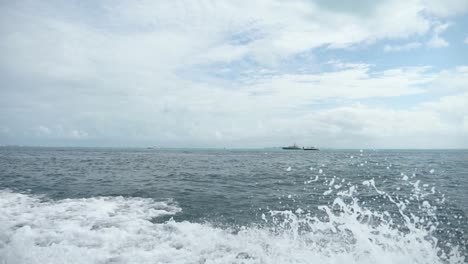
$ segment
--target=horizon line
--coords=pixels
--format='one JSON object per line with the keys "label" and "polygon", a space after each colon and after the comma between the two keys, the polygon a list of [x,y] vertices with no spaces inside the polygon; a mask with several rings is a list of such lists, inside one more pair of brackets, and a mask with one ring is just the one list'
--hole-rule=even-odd
{"label": "horizon line", "polygon": [[[133,148],[133,149],[164,150],[192,149],[195,150],[254,150],[277,149],[281,149],[281,146],[263,147],[173,147],[141,146],[97,146],[84,146],[62,145],[58,145],[54,146],[50,145],[23,145],[13,144],[11,145],[0,145],[0,148],[29,148],[27,147],[34,148],[103,148],[126,149]],[[368,148],[370,147],[362,148],[353,148],[345,147],[341,148],[337,147],[317,147],[321,150],[468,150],[468,148],[407,148],[394,148],[390,147]]]}

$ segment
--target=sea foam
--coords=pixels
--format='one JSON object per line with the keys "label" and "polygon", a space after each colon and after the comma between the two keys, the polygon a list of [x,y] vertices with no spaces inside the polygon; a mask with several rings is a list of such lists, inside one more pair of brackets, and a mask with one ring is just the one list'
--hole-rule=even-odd
{"label": "sea foam", "polygon": [[[99,197],[80,199],[49,200],[43,197],[4,190],[0,192],[0,263],[16,264],[25,263],[348,263],[463,263],[464,259],[456,247],[449,254],[439,249],[433,233],[436,225],[422,225],[413,216],[407,216],[398,201],[394,201],[404,219],[404,231],[395,223],[389,213],[373,211],[360,206],[357,199],[351,196],[355,188],[351,188],[346,195],[336,197],[332,205],[319,207],[327,216],[320,218],[301,209],[293,211],[270,211],[262,216],[265,224],[237,229],[219,228],[207,223],[176,222],[172,219],[162,223],[153,220],[157,217],[178,214],[181,210],[174,201],[155,201],[151,199],[115,197]],[[425,203],[425,207],[430,208],[431,204]]]}

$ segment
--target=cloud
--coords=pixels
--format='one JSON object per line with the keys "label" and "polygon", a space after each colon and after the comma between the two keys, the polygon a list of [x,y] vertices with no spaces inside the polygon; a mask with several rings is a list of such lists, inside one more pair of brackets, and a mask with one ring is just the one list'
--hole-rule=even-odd
{"label": "cloud", "polygon": [[467,44],[468,44],[468,38],[467,36],[464,40],[464,43]]}
{"label": "cloud", "polygon": [[50,127],[42,125],[38,125],[40,126],[33,127],[32,130],[34,135],[38,137],[54,138],[69,139],[84,139],[88,137],[89,136],[87,132],[75,129],[67,129],[65,128],[61,125],[54,125]]}
{"label": "cloud", "polygon": [[307,101],[311,102],[321,100],[333,98],[347,100],[383,97],[394,97],[420,93],[424,91],[422,88],[424,84],[430,82],[431,78],[423,73],[429,69],[426,67],[406,68],[385,70],[381,72],[371,72],[371,66],[366,64],[346,64],[339,62],[332,62],[336,66],[338,70],[316,74],[285,74],[258,80],[255,84],[247,87],[248,90],[259,94],[266,94],[282,100],[276,103],[282,105],[288,102],[292,103],[296,102]]}
{"label": "cloud", "polygon": [[433,35],[432,37],[427,43],[428,46],[433,48],[437,48],[448,47],[449,45],[449,43],[439,35],[442,33],[448,28],[449,24],[440,24],[435,27],[433,31]]}
{"label": "cloud", "polygon": [[467,13],[468,9],[468,2],[464,0],[445,0],[447,1],[439,0],[425,0],[420,2],[425,6],[424,10],[429,13],[441,17],[447,17],[455,15],[459,15]]}
{"label": "cloud", "polygon": [[468,79],[468,66],[459,66],[452,69],[443,70],[433,75],[433,79],[428,87],[431,91],[445,92],[450,94],[455,93],[468,91],[468,85],[467,87]]}
{"label": "cloud", "polygon": [[394,52],[407,51],[421,47],[421,43],[417,42],[411,42],[401,45],[385,45],[384,50],[386,52]]}
{"label": "cloud", "polygon": [[[387,109],[382,107],[372,107],[358,104],[350,106],[341,107],[322,112],[319,115],[318,119],[329,127],[334,127],[333,132],[337,138],[350,138],[349,134],[354,134],[354,137],[364,139],[371,146],[384,148],[389,146],[397,148],[423,148],[429,146],[438,148],[442,147],[459,148],[466,147],[467,120],[468,98],[468,94],[463,94],[459,96],[445,97],[433,102],[428,103],[406,110]],[[432,141],[437,138],[444,138],[444,140]],[[407,138],[413,138],[409,142]]]}
{"label": "cloud", "polygon": [[33,129],[36,131],[36,132],[38,136],[47,136],[51,134],[51,130],[47,127],[41,125]]}
{"label": "cloud", "polygon": [[1,126],[0,129],[0,134],[4,135],[5,136],[10,136],[11,134],[11,129],[9,127]]}
{"label": "cloud", "polygon": [[[427,67],[399,68],[373,72],[370,65],[332,62],[338,66],[330,72],[311,74],[283,74],[260,78],[253,83],[240,86],[235,89],[227,89],[211,85],[173,79],[162,88],[130,89],[123,94],[100,90],[93,95],[88,93],[89,87],[83,87],[74,91],[59,87],[51,93],[51,97],[37,97],[33,102],[23,101],[17,103],[15,108],[2,108],[6,116],[15,116],[15,120],[3,118],[2,123],[18,132],[24,127],[40,122],[41,131],[49,131],[47,138],[98,139],[101,144],[116,144],[121,141],[137,145],[152,144],[174,146],[255,146],[259,147],[280,144],[277,142],[302,141],[314,136],[321,144],[336,147],[357,147],[358,142],[368,142],[369,146],[400,146],[413,137],[425,137],[435,140],[438,136],[458,133],[456,128],[461,121],[446,123],[445,119],[450,120],[450,114],[439,114],[459,111],[463,105],[459,103],[457,109],[445,110],[451,103],[444,102],[442,109],[426,104],[412,110],[397,110],[390,108],[372,106],[355,102],[370,100],[381,100],[434,93],[450,89],[455,93],[464,93],[468,84],[464,67],[436,72]],[[4,93],[6,100],[14,98],[15,92]],[[388,140],[394,132],[397,140]],[[42,137],[46,134],[31,134],[30,136]],[[117,79],[110,83],[120,82],[126,79]],[[410,128],[417,123],[417,128]],[[406,134],[407,140],[401,139]]]}
{"label": "cloud", "polygon": [[[294,1],[287,3],[272,0],[252,3],[246,1],[228,2],[186,1],[171,2],[157,1],[142,1],[137,3],[124,1],[114,5],[102,1],[93,9],[101,11],[98,18],[86,19],[86,9],[79,12],[68,7],[21,2],[14,7],[8,5],[2,12],[4,25],[15,23],[15,28],[3,27],[3,35],[6,40],[4,48],[23,55],[25,60],[32,57],[28,53],[34,51],[42,51],[44,57],[39,56],[40,67],[51,74],[73,74],[91,72],[101,63],[112,59],[116,66],[127,63],[138,63],[140,67],[145,66],[155,69],[160,63],[165,70],[180,65],[196,64],[220,61],[230,61],[247,57],[265,65],[273,65],[283,58],[323,46],[334,48],[343,48],[364,43],[371,43],[381,39],[396,39],[425,34],[431,27],[431,21],[420,12],[425,8],[423,4],[416,2],[386,1],[369,9],[364,16],[360,11],[339,8],[326,2]],[[248,40],[227,44],[234,36],[247,38]],[[71,12],[81,14],[74,20],[70,20],[66,14]],[[51,70],[51,63],[59,64],[63,67]],[[394,16],[388,16],[388,10],[394,10]]]}
{"label": "cloud", "polygon": [[[444,40],[440,36],[449,25],[436,22],[465,8],[462,2],[452,2],[439,11],[437,1],[359,1],[348,4],[335,1],[261,1],[150,1],[90,2],[86,4],[25,2],[3,3],[0,9],[0,76],[2,83],[0,90],[0,124],[9,141],[63,143],[107,145],[228,146],[263,146],[283,144],[313,138],[325,145],[339,147],[356,146],[365,142],[375,146],[410,143],[416,138],[427,138],[418,146],[428,146],[441,135],[460,140],[458,124],[451,121],[442,108],[421,104],[419,97],[429,97],[433,103],[448,93],[464,95],[468,86],[465,66],[440,69],[428,66],[408,67],[404,65],[382,66],[363,61],[349,62],[337,55],[334,61],[323,62],[313,56],[323,50],[339,53],[341,49],[363,49],[377,42],[407,43],[400,45],[387,45],[384,51],[391,52],[411,50],[419,47],[419,42],[406,42],[432,34],[436,37],[435,46],[443,46]],[[418,98],[412,109],[399,109],[390,102]],[[285,62],[298,60],[307,56],[307,63],[300,61],[293,67],[285,68]],[[427,131],[407,128],[413,120]],[[387,106],[375,107],[374,100]],[[397,131],[392,141],[392,129]]]}

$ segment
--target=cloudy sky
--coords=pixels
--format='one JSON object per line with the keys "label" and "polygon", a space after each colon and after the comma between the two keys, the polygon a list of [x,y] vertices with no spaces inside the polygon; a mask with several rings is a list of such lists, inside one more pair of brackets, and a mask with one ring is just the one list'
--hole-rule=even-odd
{"label": "cloudy sky", "polygon": [[468,0],[369,0],[347,1],[330,0],[188,1],[92,1],[20,1],[0,1],[0,144],[85,146],[242,147],[280,146],[294,143],[336,148],[468,148]]}

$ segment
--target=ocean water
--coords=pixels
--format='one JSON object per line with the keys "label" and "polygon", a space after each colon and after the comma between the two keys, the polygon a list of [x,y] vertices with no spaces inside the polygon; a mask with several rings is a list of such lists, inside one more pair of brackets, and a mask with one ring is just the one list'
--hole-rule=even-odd
{"label": "ocean water", "polygon": [[170,150],[146,149],[55,148],[0,147],[0,263],[260,263],[466,263],[468,252],[468,151],[365,150],[284,151],[272,149],[254,150]]}

